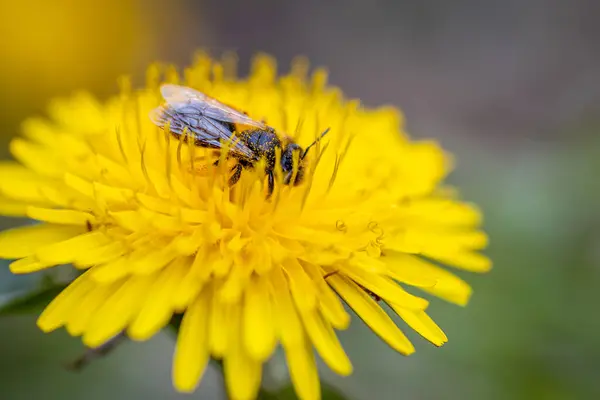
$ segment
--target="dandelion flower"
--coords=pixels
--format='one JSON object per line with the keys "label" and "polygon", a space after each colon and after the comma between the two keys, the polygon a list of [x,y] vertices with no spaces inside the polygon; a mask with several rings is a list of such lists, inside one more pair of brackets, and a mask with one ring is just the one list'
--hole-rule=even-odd
{"label": "dandelion flower", "polygon": [[[286,75],[278,76],[274,61],[266,55],[255,58],[248,78],[237,78],[231,55],[218,62],[201,53],[180,79],[173,67],[150,66],[145,89],[135,90],[123,79],[121,94],[103,103],[84,93],[52,102],[48,119],[31,119],[24,124],[24,137],[14,138],[10,149],[17,161],[0,164],[0,210],[3,214],[28,217],[40,222],[0,233],[0,257],[16,260],[9,267],[14,274],[30,273],[69,263],[82,272],[42,313],[37,323],[45,333],[62,327],[94,348],[124,330],[132,340],[146,340],[163,328],[175,314],[183,314],[173,362],[173,386],[184,392],[195,390],[210,358],[222,360],[228,392],[233,399],[252,399],[260,387],[262,366],[280,344],[284,349],[292,382],[300,399],[319,399],[320,385],[315,362],[315,351],[337,374],[350,375],[353,368],[334,331],[348,328],[351,319],[344,302],[379,336],[395,350],[408,356],[415,348],[382,307],[385,301],[409,326],[438,347],[448,338],[426,313],[428,301],[417,294],[426,293],[465,306],[471,293],[468,284],[447,270],[447,266],[475,272],[486,272],[491,262],[477,251],[486,246],[486,236],[479,228],[481,217],[476,207],[463,202],[442,182],[451,167],[451,159],[434,142],[412,142],[402,130],[402,116],[395,108],[366,109],[344,98],[340,90],[327,84],[325,71],[317,70],[308,78],[308,63],[300,58]],[[181,141],[155,126],[147,115],[161,102],[159,86],[163,81],[190,86],[248,113],[253,119],[262,120],[306,148],[325,127],[331,129],[310,155],[302,182],[295,186],[283,185],[279,176],[273,196],[265,196],[266,183],[260,167],[245,170],[236,186],[228,186],[229,165],[212,166],[213,152]]]}

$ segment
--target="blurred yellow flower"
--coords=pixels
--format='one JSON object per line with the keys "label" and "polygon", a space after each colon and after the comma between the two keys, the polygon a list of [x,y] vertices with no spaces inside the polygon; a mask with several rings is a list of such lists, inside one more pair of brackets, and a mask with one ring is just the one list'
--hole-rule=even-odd
{"label": "blurred yellow flower", "polygon": [[[340,298],[374,331],[396,351],[409,355],[415,348],[374,298],[380,298],[411,327],[438,347],[448,339],[425,312],[428,302],[404,289],[413,287],[463,306],[470,297],[470,286],[435,262],[475,272],[486,272],[491,262],[477,251],[486,246],[486,235],[479,230],[480,214],[475,207],[457,200],[455,192],[440,185],[450,167],[448,158],[434,142],[411,142],[401,129],[403,119],[395,108],[363,109],[326,83],[326,73],[320,69],[307,79],[308,64],[303,59],[295,62],[289,74],[278,78],[274,61],[265,55],[256,58],[248,79],[237,79],[231,56],[218,63],[201,54],[185,72],[183,83],[247,112],[250,116],[288,134],[304,147],[328,126],[331,130],[311,155],[303,184],[292,187],[277,183],[273,197],[266,199],[264,174],[258,169],[245,171],[236,186],[228,187],[229,169],[210,165],[211,152],[170,138],[150,121],[147,114],[160,103],[158,66],[149,68],[147,88],[134,92],[124,80],[122,94],[103,104],[86,93],[51,103],[49,120],[33,119],[24,124],[25,137],[13,140],[11,150],[18,162],[0,164],[0,210],[6,214],[27,216],[41,223],[0,233],[0,258],[18,259],[9,266],[15,274],[28,273],[70,263],[84,272],[48,306],[37,322],[46,333],[62,326],[94,348],[125,329],[132,340],[147,340],[169,322],[173,314],[183,313],[173,365],[173,383],[179,391],[194,391],[210,357],[222,359],[229,395],[235,399],[253,399],[259,389],[262,366],[280,343],[285,351],[292,381],[300,399],[319,399],[320,389],[313,347],[334,372],[348,376],[353,368],[334,332],[348,327],[351,319]],[[167,68],[166,82],[180,82],[173,68]]]}
{"label": "blurred yellow flower", "polygon": [[[87,87],[102,91],[103,96],[113,90],[114,76],[136,69],[152,51],[152,34],[156,28],[147,21],[154,11],[150,8],[140,19],[140,2],[130,0],[105,0],[100,4],[70,0],[31,0],[26,2],[0,1],[0,35],[2,42],[0,49],[0,84],[2,88],[0,96],[3,106],[0,114],[4,126],[13,121],[14,127],[22,117],[43,106],[49,96],[79,87]],[[7,135],[13,132],[4,128],[0,135]]]}

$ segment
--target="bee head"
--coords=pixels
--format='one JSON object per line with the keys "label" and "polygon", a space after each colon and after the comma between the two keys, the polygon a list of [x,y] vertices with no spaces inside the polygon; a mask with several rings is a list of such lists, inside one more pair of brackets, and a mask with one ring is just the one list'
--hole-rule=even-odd
{"label": "bee head", "polygon": [[304,150],[297,144],[292,142],[286,146],[281,156],[281,164],[284,175],[284,184],[290,184],[294,173],[294,155],[298,153],[298,170],[294,182],[294,186],[302,182],[303,174],[303,162],[309,150],[323,137],[328,133],[329,129],[328,127],[319,137]]}

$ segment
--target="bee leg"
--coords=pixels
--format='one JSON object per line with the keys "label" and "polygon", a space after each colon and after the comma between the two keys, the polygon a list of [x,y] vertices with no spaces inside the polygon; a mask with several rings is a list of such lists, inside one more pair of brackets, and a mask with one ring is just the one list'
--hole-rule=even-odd
{"label": "bee leg", "polygon": [[236,184],[239,180],[240,179],[243,168],[242,164],[238,163],[232,169],[233,173],[230,178],[229,181],[229,185],[232,186]]}
{"label": "bee leg", "polygon": [[273,193],[274,189],[274,176],[273,171],[269,171],[268,174],[268,191],[267,198],[270,198]]}

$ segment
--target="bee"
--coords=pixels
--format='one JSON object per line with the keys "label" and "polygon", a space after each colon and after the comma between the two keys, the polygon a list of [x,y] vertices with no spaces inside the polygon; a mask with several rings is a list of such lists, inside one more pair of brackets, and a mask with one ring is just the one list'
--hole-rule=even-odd
{"label": "bee", "polygon": [[[230,145],[228,156],[235,158],[237,162],[232,169],[228,184],[233,185],[239,180],[244,169],[252,168],[262,158],[265,162],[265,172],[268,178],[268,196],[270,197],[274,189],[274,174],[277,150],[281,152],[280,164],[283,175],[283,183],[287,185],[297,185],[302,182],[305,158],[310,148],[329,132],[329,127],[311,144],[304,150],[289,137],[282,140],[274,129],[265,123],[254,120],[246,114],[224,104],[219,101],[191,88],[172,84],[166,84],[161,87],[161,93],[166,103],[151,111],[150,118],[155,125],[163,130],[168,123],[170,132],[177,137],[183,135],[186,128],[192,136],[195,145],[206,148],[220,149],[226,143]],[[240,132],[236,132],[236,124],[250,127]],[[298,157],[296,171],[294,171],[294,156]]]}

